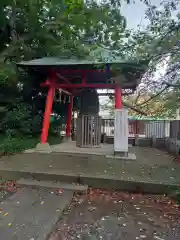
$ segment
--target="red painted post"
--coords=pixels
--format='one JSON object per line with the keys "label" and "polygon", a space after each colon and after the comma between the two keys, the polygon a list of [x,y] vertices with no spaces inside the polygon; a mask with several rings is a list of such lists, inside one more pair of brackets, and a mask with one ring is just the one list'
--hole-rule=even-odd
{"label": "red painted post", "polygon": [[115,108],[117,109],[121,109],[122,107],[122,88],[121,90],[120,86],[116,86],[115,89]]}
{"label": "red painted post", "polygon": [[46,100],[46,105],[44,115],[42,131],[41,136],[41,143],[44,144],[47,142],[48,137],[48,133],[50,122],[50,117],[52,110],[53,101],[55,90],[54,83],[56,79],[56,74],[53,74],[53,75],[50,80],[51,80],[51,85],[49,87],[48,94]]}
{"label": "red painted post", "polygon": [[71,137],[71,129],[72,115],[73,101],[73,96],[71,95],[69,96],[70,100],[68,106],[68,115],[67,122],[66,131],[66,135],[67,139],[70,139]]}

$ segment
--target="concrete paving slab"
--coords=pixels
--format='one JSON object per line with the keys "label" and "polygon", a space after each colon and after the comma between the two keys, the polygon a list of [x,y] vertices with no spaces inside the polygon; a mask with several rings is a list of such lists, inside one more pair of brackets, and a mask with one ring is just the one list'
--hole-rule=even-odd
{"label": "concrete paving slab", "polygon": [[145,192],[158,193],[168,193],[180,184],[180,165],[173,161],[173,157],[162,151],[156,149],[140,147],[132,147],[131,152],[136,154],[136,161],[130,161],[108,158],[104,157],[108,154],[104,155],[94,155],[83,153],[84,154],[72,153],[56,153],[54,152],[49,154],[43,153],[29,153],[3,157],[0,158],[0,176],[6,179],[18,180],[21,178],[30,178],[40,180],[46,180],[66,182],[70,183],[74,182],[82,184],[86,184],[90,187],[104,188],[124,190],[131,190],[136,191],[136,189],[140,189]]}
{"label": "concrete paving slab", "polygon": [[0,239],[5,240],[31,240],[29,239],[38,240],[45,240],[48,234],[52,231],[53,227],[56,223],[60,217],[63,211],[71,201],[73,196],[73,191],[65,191],[60,195],[56,195],[52,193],[52,189],[43,188],[39,189],[30,187],[22,189],[0,204],[1,211],[0,218]]}
{"label": "concrete paving slab", "polygon": [[[53,152],[62,153],[76,153],[81,154],[94,155],[101,156],[109,154],[113,154],[114,150],[114,145],[112,144],[101,144],[100,147],[84,148],[80,148],[76,146],[76,142],[74,141],[70,141],[72,142],[64,142],[60,144],[54,145],[52,146],[52,150]],[[130,143],[129,148],[133,147],[132,146]]]}
{"label": "concrete paving slab", "polygon": [[56,181],[43,181],[32,179],[25,179],[23,178],[17,181],[17,185],[24,186],[32,186],[43,187],[59,189],[69,190],[72,191],[84,193],[87,193],[88,187],[88,185],[82,185],[74,183],[68,183]]}
{"label": "concrete paving slab", "polygon": [[124,156],[112,155],[106,155],[106,158],[115,159],[123,160],[127,161],[130,160],[128,161],[135,160],[136,160],[136,155],[133,153],[128,153],[128,156]]}

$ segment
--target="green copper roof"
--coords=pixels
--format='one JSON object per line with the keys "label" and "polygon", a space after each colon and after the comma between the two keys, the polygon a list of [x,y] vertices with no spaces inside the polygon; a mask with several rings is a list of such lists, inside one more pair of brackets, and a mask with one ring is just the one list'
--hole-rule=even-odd
{"label": "green copper roof", "polygon": [[[109,83],[109,80],[115,83],[120,84],[123,89],[128,88],[135,89],[139,83],[142,76],[146,71],[148,67],[149,61],[143,60],[123,60],[118,57],[113,57],[110,51],[105,51],[107,52],[99,51],[102,55],[101,57],[97,56],[94,51],[90,56],[95,60],[79,59],[74,57],[70,58],[46,57],[23,62],[17,63],[17,66],[25,68],[28,71],[35,70],[37,74],[40,72],[48,76],[52,68],[58,73],[70,80],[72,84],[80,83],[80,76],[78,72],[76,75],[70,71],[67,71],[69,75],[66,74],[61,71],[62,69],[73,70],[80,70],[96,68],[106,68],[108,71],[94,73],[90,72],[86,74],[87,83]],[[105,67],[108,63],[110,66],[109,70]]]}
{"label": "green copper roof", "polygon": [[111,64],[117,64],[126,65],[130,67],[139,68],[141,69],[147,67],[148,62],[146,61],[138,61],[120,60],[119,56],[118,58],[116,58],[107,60],[103,62],[104,61],[93,60],[77,59],[73,58],[71,59],[67,59],[51,57],[43,57],[45,58],[41,58],[28,61],[23,61],[19,63],[17,63],[17,65],[22,66],[32,66],[36,67],[41,66],[43,67],[50,66],[54,67],[53,66],[59,67],[68,66],[87,65],[103,65],[108,63]]}

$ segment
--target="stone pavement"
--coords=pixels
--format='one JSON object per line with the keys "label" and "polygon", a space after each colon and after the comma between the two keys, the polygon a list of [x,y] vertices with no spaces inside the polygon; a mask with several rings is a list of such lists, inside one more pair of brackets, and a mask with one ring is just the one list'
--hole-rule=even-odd
{"label": "stone pavement", "polygon": [[180,216],[177,206],[167,198],[160,196],[142,195],[114,192],[110,192],[99,190],[91,190],[88,196],[76,196],[62,218],[57,224],[55,229],[50,236],[49,240],[63,240],[61,239],[76,240],[78,239],[83,240],[139,240],[145,239],[146,240],[180,240],[180,225],[178,225],[178,220]]}
{"label": "stone pavement", "polygon": [[82,184],[86,184],[89,186],[103,188],[113,188],[121,190],[128,190],[132,191],[139,188],[145,192],[160,193],[165,193],[169,192],[168,186],[172,186],[174,188],[180,184],[180,164],[173,162],[173,158],[166,153],[155,149],[139,147],[132,147],[130,150],[136,153],[137,161],[129,161],[114,159],[108,159],[102,155],[72,153],[62,152],[46,154],[47,153],[26,153],[3,157],[0,158],[0,176],[7,179],[34,178],[44,180],[56,180],[68,182],[78,182]]}
{"label": "stone pavement", "polygon": [[73,195],[73,191],[64,190],[58,194],[54,193],[51,188],[40,188],[42,189],[28,187],[21,189],[17,192],[11,196],[0,203],[0,239],[5,240],[46,240],[47,236],[52,230],[54,225],[60,217],[61,214],[65,207],[71,202]]}
{"label": "stone pavement", "polygon": [[64,189],[79,193],[84,194],[82,193],[86,194],[88,189],[88,186],[86,185],[75,184],[71,184],[63,182],[47,181],[40,181],[33,179],[21,179],[16,182],[17,187],[18,186],[25,187],[29,186],[34,187],[44,187],[54,189]]}
{"label": "stone pavement", "polygon": [[[86,184],[90,186],[102,188],[111,188],[131,191],[136,190],[144,192],[164,193],[172,191],[171,187],[176,188],[180,182],[180,164],[173,162],[173,158],[166,153],[155,149],[145,148],[138,148],[132,147],[130,150],[136,154],[137,161],[123,161],[115,159],[109,159],[102,155],[68,152],[54,152],[49,154],[43,153],[26,153],[3,157],[0,158],[0,176],[9,179],[31,178],[45,180],[60,180],[68,183],[75,182]],[[180,218],[179,209],[169,200],[160,196],[149,196],[137,195],[114,192],[108,192],[97,190],[93,190],[86,196],[76,196],[61,220],[57,224],[55,229],[49,237],[49,240],[73,239],[92,240],[102,239],[113,240],[119,239],[128,240],[141,239],[154,240],[180,240],[177,222]],[[52,189],[41,187],[45,183],[40,182],[41,189],[30,187],[22,189],[0,204],[0,239],[33,240],[44,240],[45,235],[49,233],[60,216],[63,208],[72,200],[73,191],[63,190],[58,197]],[[34,185],[33,181],[38,181],[32,179],[30,185]],[[57,188],[57,182],[53,185]]]}

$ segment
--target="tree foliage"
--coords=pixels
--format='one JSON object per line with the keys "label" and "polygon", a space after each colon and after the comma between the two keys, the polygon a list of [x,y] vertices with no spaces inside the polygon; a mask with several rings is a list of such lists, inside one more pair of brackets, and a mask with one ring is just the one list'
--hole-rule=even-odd
{"label": "tree foliage", "polygon": [[[0,133],[9,136],[15,136],[40,134],[40,132],[45,103],[45,99],[47,94],[47,89],[40,88],[40,82],[44,80],[45,76],[36,76],[31,72],[28,74],[22,71],[17,71],[15,63],[18,61],[47,56],[69,57],[73,56],[87,58],[93,57],[89,53],[99,47],[110,49],[115,48],[116,42],[122,43],[127,33],[126,26],[126,21],[119,11],[120,7],[120,1],[104,1],[98,2],[94,0],[89,0],[85,1],[81,0],[76,1],[72,0],[53,0],[49,1],[45,0],[2,0],[0,3],[0,100],[0,115],[1,119],[0,124]],[[61,122],[66,118],[67,112],[67,101],[63,104],[56,101],[53,107],[53,111],[58,112],[61,116]],[[77,101],[75,100],[75,107],[78,107]]]}
{"label": "tree foliage", "polygon": [[[160,5],[152,5],[150,1],[142,1],[147,5],[147,10],[145,13],[145,17],[150,21],[146,28],[131,31],[131,33],[127,43],[131,49],[135,56],[143,58],[148,58],[151,60],[149,70],[145,75],[140,86],[135,93],[133,97],[128,97],[127,101],[131,101],[131,104],[148,112],[149,115],[157,115],[171,117],[176,117],[177,108],[179,108],[180,98],[179,92],[180,87],[179,74],[180,66],[179,62],[180,56],[180,15],[179,11],[180,1],[176,0],[161,1]],[[154,110],[152,111],[152,105]]]}
{"label": "tree foliage", "polygon": [[[168,1],[162,1],[160,8],[150,4],[149,0],[142,0],[147,6],[146,16],[149,20],[149,24],[145,29],[131,30],[126,29],[126,19],[121,13],[121,1],[107,0],[102,1],[88,0],[62,0],[64,1],[54,0],[49,1],[45,0],[1,0],[0,5],[0,112],[0,132],[6,136],[39,135],[41,127],[46,97],[47,93],[47,89],[40,87],[40,83],[45,79],[45,76],[37,76],[32,72],[28,73],[21,71],[18,72],[14,62],[47,56],[70,57],[75,56],[81,58],[93,58],[92,52],[100,47],[111,51],[115,55],[121,56],[122,58],[151,59],[151,65],[149,70],[142,80],[143,86],[139,87],[133,96],[123,99],[137,109],[141,109],[151,115],[173,115],[180,102],[179,71],[180,67],[179,63],[180,45],[180,16],[177,9],[180,0]],[[63,103],[56,101],[53,107],[53,111],[58,113],[61,117],[58,124],[66,119],[68,99]],[[157,79],[154,73],[157,68],[159,63],[164,64],[165,73]],[[79,100],[77,97],[74,102],[74,108],[79,109]],[[58,101],[58,92],[54,98]],[[124,1],[133,4],[131,0]],[[173,15],[176,11],[176,17]],[[148,90],[148,94],[144,93]]]}

